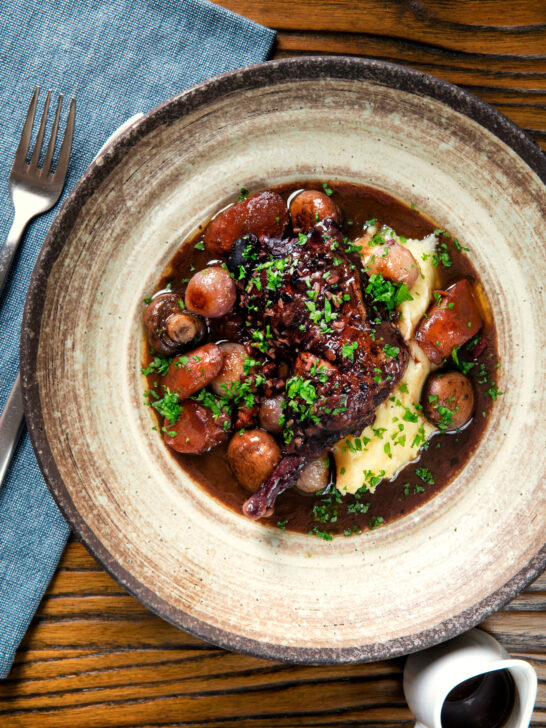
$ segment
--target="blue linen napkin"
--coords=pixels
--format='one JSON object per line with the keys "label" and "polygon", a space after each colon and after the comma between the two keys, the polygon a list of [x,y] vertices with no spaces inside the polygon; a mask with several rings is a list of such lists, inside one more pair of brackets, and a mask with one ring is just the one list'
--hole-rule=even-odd
{"label": "blue linen napkin", "polygon": [[[64,197],[70,190],[110,134],[135,113],[147,111],[170,96],[219,73],[267,59],[276,33],[204,0],[3,0],[0,20],[0,178],[5,186],[0,207],[0,242],[6,239],[13,213],[7,194],[7,180],[32,92],[36,85],[63,93],[67,102],[74,95],[77,103],[75,135]],[[14,458],[0,494],[0,679],[9,673],[14,656],[62,554],[69,531],[42,478],[26,433]],[[19,335],[24,301],[34,262],[58,208],[31,223],[0,303],[0,411],[4,405],[18,370]],[[39,100],[38,113],[43,109],[44,90]]]}

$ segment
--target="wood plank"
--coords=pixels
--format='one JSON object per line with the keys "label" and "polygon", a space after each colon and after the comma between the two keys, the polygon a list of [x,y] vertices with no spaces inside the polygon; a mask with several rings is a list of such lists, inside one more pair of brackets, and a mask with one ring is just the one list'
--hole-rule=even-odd
{"label": "wood plank", "polygon": [[176,681],[168,685],[127,686],[94,691],[78,691],[50,696],[46,706],[40,705],[40,697],[6,700],[0,711],[2,726],[9,726],[10,715],[18,720],[21,727],[36,726],[38,713],[41,728],[63,725],[63,719],[70,717],[73,726],[104,726],[109,712],[116,707],[116,726],[135,726],[135,710],[138,706],[138,722],[151,722],[161,710],[162,722],[175,721],[183,717],[185,722],[253,717],[303,716],[307,715],[330,716],[342,712],[366,709],[369,717],[377,720],[388,716],[409,719],[409,712],[405,705],[399,681],[380,679],[369,681],[356,679],[335,682],[321,681],[309,681],[302,684],[287,682],[281,685],[248,690],[244,693],[235,690],[209,691],[202,685],[188,692],[181,691]]}
{"label": "wood plank", "polygon": [[483,628],[490,633],[505,646],[508,651],[521,651],[530,650],[534,653],[546,654],[546,621],[544,612],[523,611],[519,612],[502,611],[491,616],[482,624]]}
{"label": "wood plank", "polygon": [[78,690],[83,675],[86,679],[86,696],[78,696],[77,700],[86,701],[92,690],[109,691],[109,698],[115,699],[120,692],[135,697],[156,694],[160,685],[162,693],[176,689],[185,694],[205,692],[238,691],[261,689],[276,690],[287,685],[300,684],[311,684],[310,689],[320,690],[319,684],[350,680],[359,681],[389,680],[398,683],[401,675],[400,664],[389,662],[361,665],[309,668],[265,661],[219,650],[197,653],[187,652],[183,657],[168,655],[168,659],[143,662],[129,661],[128,655],[114,667],[110,659],[107,665],[99,667],[100,657],[91,662],[92,670],[82,671],[39,679],[32,679],[17,685],[13,679],[0,684],[0,697],[9,702],[31,699],[32,705],[39,705],[41,699],[48,696],[52,699],[59,693]]}
{"label": "wood plank", "polygon": [[82,543],[71,539],[64,550],[62,557],[59,563],[58,570],[100,571],[104,571],[102,567],[88,551]]}
{"label": "wood plank", "polygon": [[[176,678],[143,685],[123,684],[116,687],[109,685],[95,689],[59,691],[47,696],[38,695],[18,696],[5,700],[0,709],[2,725],[33,725],[26,718],[40,716],[40,725],[68,725],[67,719],[70,715],[76,726],[137,725],[148,720],[150,715],[161,715],[162,724],[171,722],[180,725],[177,721],[183,715],[183,725],[208,721],[228,722],[237,718],[241,723],[261,717],[262,725],[283,725],[276,720],[291,718],[294,725],[341,725],[359,716],[362,725],[370,725],[373,721],[390,720],[391,724],[410,719],[409,711],[404,705],[400,682],[387,676],[355,676],[339,680],[318,678],[298,680],[287,666],[285,673],[259,674],[262,679],[258,685],[247,678],[224,685],[218,691],[213,680],[192,678],[180,684]],[[540,684],[536,711],[539,717],[544,710],[546,690],[543,680]],[[138,723],[133,711],[138,705]],[[116,722],[111,721],[113,708]]]}
{"label": "wood plank", "polygon": [[110,649],[115,648],[138,649],[160,645],[164,648],[198,647],[207,648],[204,642],[177,629],[147,611],[139,615],[138,619],[132,618],[109,620],[94,617],[86,618],[83,612],[78,619],[50,621],[42,621],[40,611],[22,642],[21,649],[49,649],[53,647],[76,649]]}
{"label": "wood plank", "polygon": [[[187,649],[179,648],[168,649],[155,646],[147,649],[128,649],[74,650],[55,648],[47,650],[27,650],[18,656],[11,673],[7,679],[0,683],[0,691],[3,685],[14,684],[21,680],[42,681],[57,678],[72,677],[76,675],[87,676],[86,685],[93,681],[95,675],[104,672],[113,672],[119,669],[160,664],[179,663],[196,657],[224,654],[221,649],[210,646],[206,649],[198,649],[191,647]],[[256,658],[243,658],[252,660]]]}
{"label": "wood plank", "polygon": [[73,569],[62,569],[57,571],[46,592],[46,595],[57,594],[70,594],[77,593],[81,595],[107,594],[118,595],[123,595],[126,593],[123,588],[102,569],[81,571]]}
{"label": "wood plank", "polygon": [[367,34],[407,39],[446,49],[483,54],[539,56],[543,54],[546,24],[546,10],[542,0],[529,0],[525,8],[523,3],[511,3],[509,16],[505,11],[504,22],[497,24],[499,3],[494,0],[482,3],[478,0],[460,0],[456,3],[418,3],[395,0],[388,2],[381,0],[300,0],[296,3],[289,0],[214,0],[219,4],[264,25],[280,30],[328,31]]}
{"label": "wood plank", "polygon": [[85,614],[86,618],[93,617],[101,617],[105,619],[145,615],[149,610],[129,595],[89,596],[75,593],[68,596],[54,596],[45,597],[40,606],[40,619],[50,621],[55,618],[64,619]]}
{"label": "wood plank", "polygon": [[275,53],[276,57],[307,54],[359,55],[384,61],[408,65],[444,78],[451,72],[465,74],[468,83],[474,80],[488,78],[488,85],[498,85],[519,88],[544,88],[546,69],[546,56],[507,55],[476,53],[464,51],[454,51],[405,38],[378,37],[367,33],[358,34],[350,32],[342,33],[330,29],[326,32],[306,32],[283,30],[278,32]]}

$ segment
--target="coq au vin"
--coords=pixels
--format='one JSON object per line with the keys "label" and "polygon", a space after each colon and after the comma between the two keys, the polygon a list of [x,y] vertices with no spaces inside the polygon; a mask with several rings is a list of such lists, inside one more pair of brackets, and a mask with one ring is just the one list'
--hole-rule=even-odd
{"label": "coq au vin", "polygon": [[185,239],[145,305],[143,316],[146,344],[142,371],[148,379],[144,402],[154,411],[157,431],[182,468],[225,504],[249,517],[286,530],[302,531],[330,541],[337,534],[351,536],[406,514],[447,485],[470,457],[484,431],[491,406],[501,393],[497,387],[498,360],[494,323],[487,297],[472,263],[469,248],[480,241],[460,242],[417,209],[380,190],[343,182],[310,181],[274,187],[249,194],[244,188],[236,201],[220,210],[190,241]]}

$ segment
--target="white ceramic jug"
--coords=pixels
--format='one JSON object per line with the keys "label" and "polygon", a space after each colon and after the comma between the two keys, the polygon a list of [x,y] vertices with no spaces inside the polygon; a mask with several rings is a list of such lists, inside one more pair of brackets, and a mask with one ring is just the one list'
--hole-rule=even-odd
{"label": "white ceramic jug", "polygon": [[407,702],[417,721],[415,728],[442,728],[441,713],[446,698],[453,688],[471,678],[494,671],[505,669],[509,671],[514,683],[515,699],[510,713],[503,724],[503,728],[529,728],[537,692],[537,676],[532,666],[524,661],[510,658],[507,652],[493,637],[479,629],[473,629],[463,635],[422,652],[410,655],[407,659],[404,671],[404,691]]}

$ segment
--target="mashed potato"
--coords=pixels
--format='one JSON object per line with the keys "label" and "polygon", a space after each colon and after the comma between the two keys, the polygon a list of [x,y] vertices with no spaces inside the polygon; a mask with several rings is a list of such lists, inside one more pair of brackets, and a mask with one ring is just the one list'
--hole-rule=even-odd
{"label": "mashed potato", "polygon": [[429,360],[413,338],[415,327],[429,306],[436,281],[436,271],[431,259],[437,242],[435,235],[431,235],[421,240],[400,240],[397,235],[389,232],[387,238],[394,238],[410,250],[420,266],[420,275],[410,290],[413,300],[403,302],[399,307],[400,315],[398,326],[410,349],[410,360],[403,378],[387,400],[377,408],[375,422],[364,430],[360,437],[347,437],[335,445],[334,452],[337,469],[337,488],[343,493],[354,493],[364,485],[372,492],[381,480],[393,478],[401,468],[417,458],[423,445],[436,430],[423,416],[416,406],[420,401],[422,388],[431,368]]}

